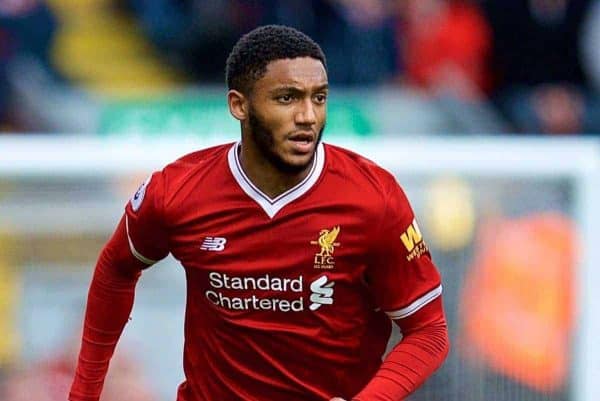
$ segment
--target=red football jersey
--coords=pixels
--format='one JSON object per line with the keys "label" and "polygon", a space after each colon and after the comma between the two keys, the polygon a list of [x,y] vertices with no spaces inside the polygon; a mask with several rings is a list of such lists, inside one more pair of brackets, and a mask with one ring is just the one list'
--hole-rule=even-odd
{"label": "red football jersey", "polygon": [[125,208],[130,249],[137,258],[150,265],[171,253],[184,266],[187,279],[184,361],[185,381],[178,389],[178,401],[284,400],[289,401],[327,400],[335,395],[350,398],[364,387],[379,367],[391,330],[390,318],[400,319],[413,313],[441,294],[440,275],[431,260],[407,198],[392,175],[372,162],[349,151],[329,145],[319,144],[310,172],[302,182],[274,199],[268,197],[252,184],[241,168],[238,143],[219,146],[189,154],[152,175],[139,189]]}

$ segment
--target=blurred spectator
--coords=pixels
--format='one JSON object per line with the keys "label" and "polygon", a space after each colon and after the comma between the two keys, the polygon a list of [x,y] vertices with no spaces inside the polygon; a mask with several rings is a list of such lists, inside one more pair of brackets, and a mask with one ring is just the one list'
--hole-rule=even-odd
{"label": "blurred spectator", "polygon": [[433,92],[451,96],[463,100],[483,99],[490,85],[490,77],[487,68],[487,60],[491,46],[491,33],[486,21],[476,4],[468,0],[406,0],[401,2],[401,17],[399,21],[398,40],[401,45],[401,58],[404,65],[403,77],[408,84]]}
{"label": "blurred spectator", "polygon": [[592,89],[589,79],[583,71],[581,49],[583,25],[593,0],[483,0],[483,6],[493,31],[494,48],[492,60],[497,79],[495,99],[500,108],[520,132],[557,134],[570,133],[596,133],[600,131],[600,112],[598,96]]}
{"label": "blurred spectator", "polygon": [[595,0],[591,7],[584,24],[582,36],[583,66],[584,70],[589,76],[594,86],[596,93],[600,92],[600,6],[600,1]]}
{"label": "blurred spectator", "polygon": [[49,51],[56,25],[56,21],[46,4],[41,0],[0,0],[0,127],[10,122],[10,97],[11,91],[8,76],[8,69],[11,63],[18,57],[25,56],[34,58],[50,70]]}
{"label": "blurred spectator", "polygon": [[384,83],[392,78],[397,67],[395,37],[395,10],[392,2],[385,0],[291,0],[284,2],[275,2],[275,22],[300,29],[318,42],[327,56],[330,83],[346,85],[370,85]]}
{"label": "blurred spectator", "polygon": [[155,45],[174,62],[179,65],[196,79],[205,82],[215,82],[222,83],[224,79],[223,67],[229,51],[242,34],[267,21],[273,1],[247,0],[127,0],[127,4],[139,20],[144,30]]}
{"label": "blurred spectator", "polygon": [[330,82],[344,85],[371,84],[383,82],[391,77],[395,68],[394,32],[392,8],[387,0],[291,0],[283,2],[272,0],[128,0],[128,4],[137,16],[143,28],[157,47],[199,81],[222,83],[224,78],[223,68],[229,50],[240,36],[258,25],[273,23],[292,26],[301,30],[316,40],[327,54],[330,73]]}

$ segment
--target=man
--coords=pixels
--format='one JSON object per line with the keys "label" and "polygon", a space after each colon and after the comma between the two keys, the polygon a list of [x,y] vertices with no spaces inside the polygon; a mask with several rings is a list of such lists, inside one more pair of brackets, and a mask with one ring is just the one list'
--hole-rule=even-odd
{"label": "man", "polygon": [[[80,356],[70,401],[98,400],[111,355],[131,311],[136,281],[142,270],[171,253],[184,265],[188,284],[185,331],[184,368],[186,379],[178,389],[177,401],[284,400],[288,401],[335,400],[400,400],[418,387],[442,362],[448,351],[447,329],[442,307],[440,276],[432,263],[406,196],[391,174],[352,152],[320,143],[325,120],[328,89],[325,58],[318,45],[305,35],[288,27],[265,26],[248,33],[235,45],[227,61],[228,102],[231,114],[241,122],[242,141],[189,154],[149,177],[131,199],[113,236],[101,253],[90,289]],[[390,317],[400,326],[404,336],[382,363],[381,358],[391,331]]]}

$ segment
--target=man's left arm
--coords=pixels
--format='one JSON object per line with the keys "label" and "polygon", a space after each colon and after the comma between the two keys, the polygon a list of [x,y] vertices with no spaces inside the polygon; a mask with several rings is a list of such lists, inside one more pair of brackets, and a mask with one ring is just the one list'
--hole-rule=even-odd
{"label": "man's left arm", "polygon": [[379,369],[370,381],[352,400],[357,401],[400,401],[413,392],[436,370],[440,367],[449,351],[449,343],[446,320],[443,309],[441,276],[433,261],[418,225],[412,208],[404,192],[391,176],[387,186],[385,207],[380,221],[373,232],[372,263],[367,270],[365,278],[370,287],[376,303],[401,329],[402,339],[386,357]]}
{"label": "man's left arm", "polygon": [[444,315],[441,296],[438,297],[413,314],[403,319],[394,320],[401,330],[403,337],[386,357],[381,366],[373,378],[361,392],[351,400],[355,401],[398,401],[403,399],[422,385],[424,381],[440,367],[449,352],[449,342],[446,321]]}

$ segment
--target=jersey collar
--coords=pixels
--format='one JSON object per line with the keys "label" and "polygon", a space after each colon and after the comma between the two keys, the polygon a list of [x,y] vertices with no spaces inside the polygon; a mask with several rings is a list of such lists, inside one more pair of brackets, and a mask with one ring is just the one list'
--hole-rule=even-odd
{"label": "jersey collar", "polygon": [[301,196],[311,189],[319,178],[324,168],[325,160],[325,154],[323,144],[318,143],[312,165],[308,174],[300,183],[273,199],[266,195],[252,183],[243,170],[239,159],[238,152],[241,142],[236,142],[230,149],[228,153],[228,161],[229,167],[236,181],[243,191],[259,205],[271,219],[285,206]]}

